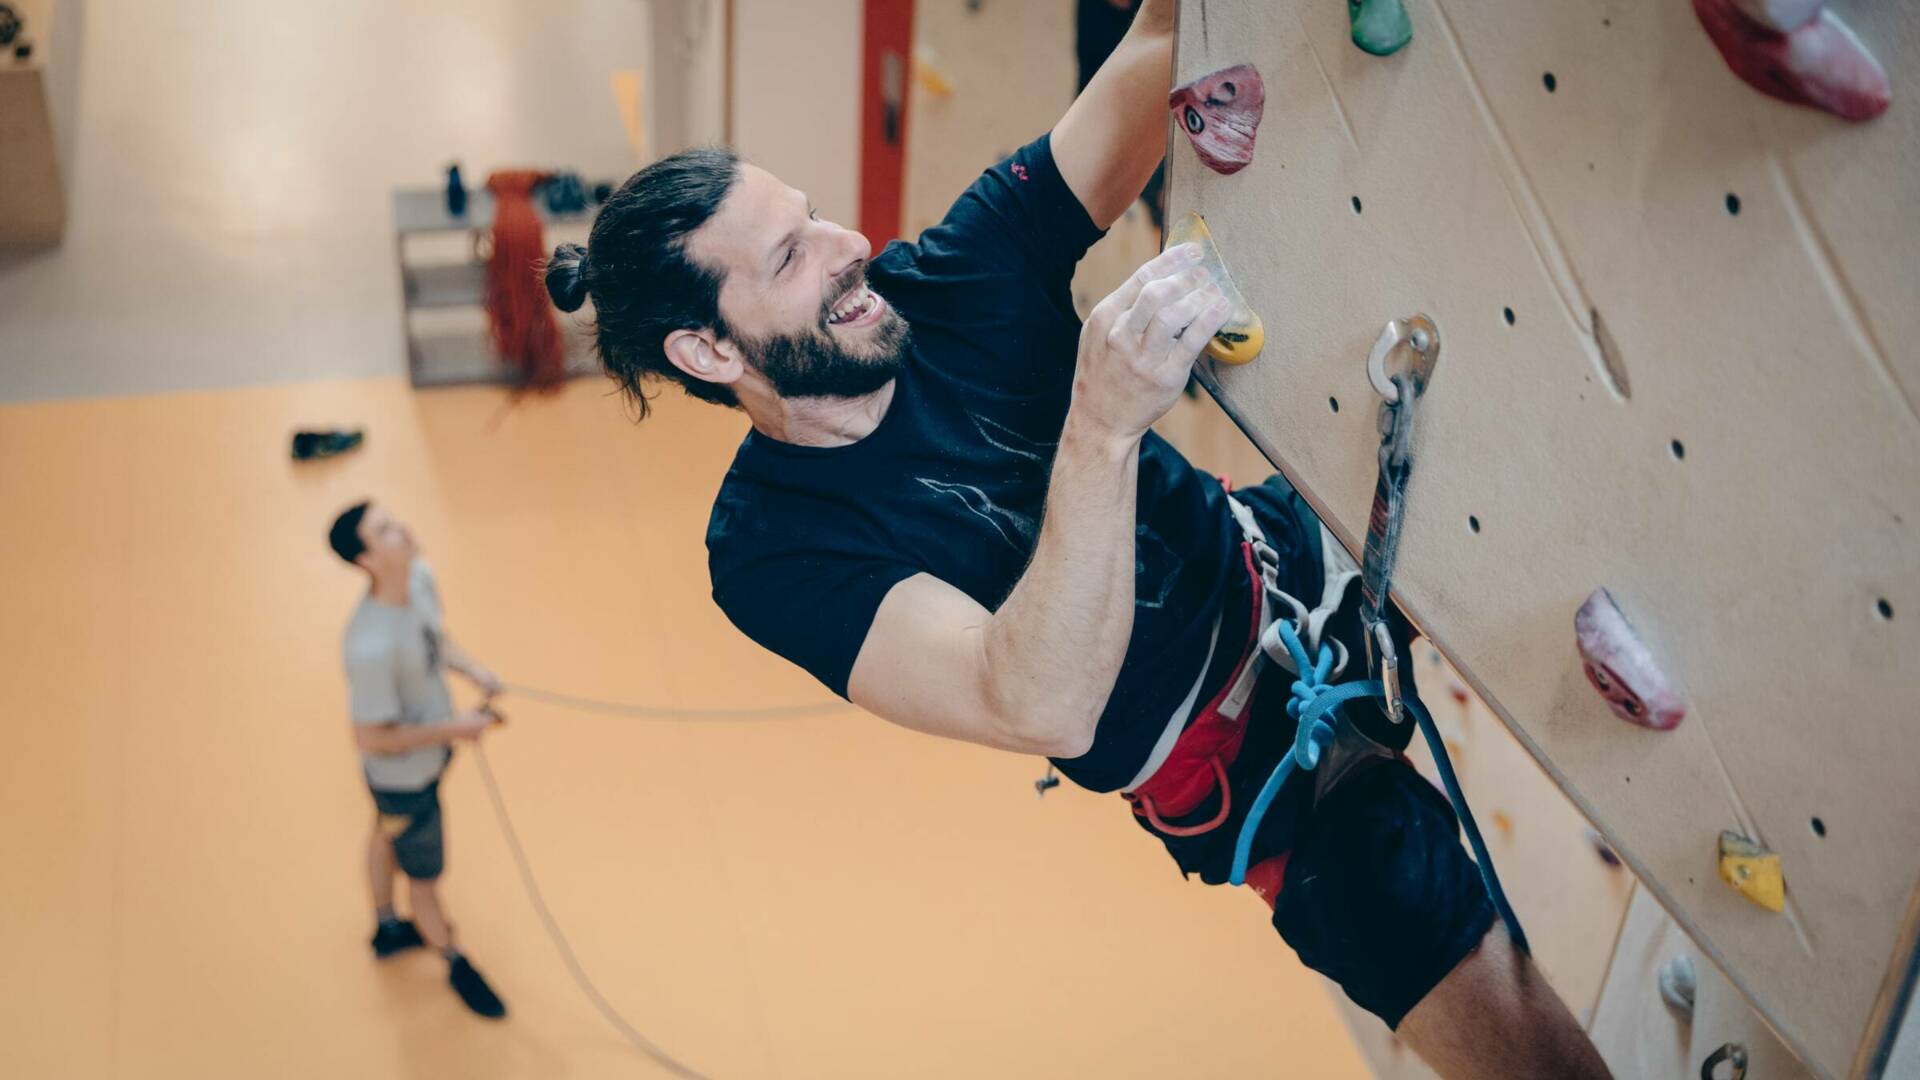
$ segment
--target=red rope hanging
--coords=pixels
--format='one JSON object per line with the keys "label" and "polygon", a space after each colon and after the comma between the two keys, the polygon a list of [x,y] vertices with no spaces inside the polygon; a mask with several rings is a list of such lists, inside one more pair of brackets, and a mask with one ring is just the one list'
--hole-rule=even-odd
{"label": "red rope hanging", "polygon": [[550,392],[559,388],[566,378],[566,353],[563,339],[537,269],[546,252],[542,224],[533,204],[533,193],[547,174],[525,170],[513,170],[491,173],[486,184],[495,201],[491,256],[487,266],[484,296],[493,343],[498,356],[521,371],[524,389]]}

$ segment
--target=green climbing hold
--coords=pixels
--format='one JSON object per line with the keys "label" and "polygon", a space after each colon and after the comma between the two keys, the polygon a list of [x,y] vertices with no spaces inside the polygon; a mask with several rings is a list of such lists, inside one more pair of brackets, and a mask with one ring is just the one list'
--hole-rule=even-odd
{"label": "green climbing hold", "polygon": [[1388,56],[1403,48],[1411,39],[1413,31],[1411,21],[1401,0],[1348,0],[1352,42],[1362,50],[1375,56]]}

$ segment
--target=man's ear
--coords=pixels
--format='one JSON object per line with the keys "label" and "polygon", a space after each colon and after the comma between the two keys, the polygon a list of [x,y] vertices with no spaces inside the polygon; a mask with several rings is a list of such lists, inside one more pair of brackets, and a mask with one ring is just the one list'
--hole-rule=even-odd
{"label": "man's ear", "polygon": [[709,329],[691,330],[682,329],[671,332],[663,342],[663,350],[668,359],[676,368],[690,377],[717,384],[735,383],[745,372],[744,358],[734,343],[718,340]]}

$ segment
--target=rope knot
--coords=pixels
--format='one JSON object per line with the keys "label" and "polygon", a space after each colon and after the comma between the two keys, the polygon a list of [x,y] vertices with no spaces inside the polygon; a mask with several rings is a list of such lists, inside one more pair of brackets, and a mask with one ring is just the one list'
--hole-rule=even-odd
{"label": "rope knot", "polygon": [[1305,648],[1294,628],[1284,620],[1275,624],[1298,673],[1292,684],[1286,711],[1296,723],[1294,758],[1299,768],[1311,771],[1317,766],[1323,749],[1334,741],[1335,733],[1333,726],[1326,718],[1339,702],[1326,700],[1335,688],[1328,683],[1336,659],[1334,650],[1323,642],[1319,647],[1317,657],[1310,662]]}

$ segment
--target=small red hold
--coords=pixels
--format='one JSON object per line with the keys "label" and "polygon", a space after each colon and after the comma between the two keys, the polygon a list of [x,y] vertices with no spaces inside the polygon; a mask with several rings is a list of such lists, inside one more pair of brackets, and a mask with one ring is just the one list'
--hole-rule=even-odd
{"label": "small red hold", "polygon": [[1670,730],[1678,725],[1687,713],[1684,701],[1656,664],[1650,651],[1629,624],[1605,588],[1594,590],[1575,616],[1576,641],[1584,662],[1585,673],[1616,715],[1629,722],[1656,730]]}
{"label": "small red hold", "polygon": [[1451,682],[1448,687],[1450,695],[1457,704],[1463,706],[1467,705],[1470,699],[1469,691],[1464,684],[1457,682]]}
{"label": "small red hold", "polygon": [[1178,87],[1169,96],[1169,105],[1175,120],[1186,133],[1203,163],[1221,175],[1232,175],[1252,161],[1257,129],[1263,112],[1264,86],[1256,69],[1248,63],[1218,71]]}
{"label": "small red hold", "polygon": [[1785,24],[1803,16],[1806,5],[1757,5],[1736,0],[1693,0],[1694,11],[1732,72],[1761,92],[1790,103],[1821,109],[1852,122],[1869,120],[1887,109],[1892,95],[1887,73],[1844,22],[1830,10],[1820,9],[1798,27],[1783,31],[1743,11],[1742,7],[1780,8],[1762,15],[1769,21]]}

